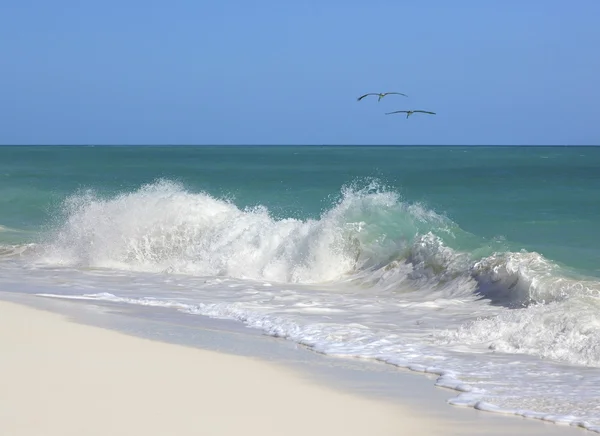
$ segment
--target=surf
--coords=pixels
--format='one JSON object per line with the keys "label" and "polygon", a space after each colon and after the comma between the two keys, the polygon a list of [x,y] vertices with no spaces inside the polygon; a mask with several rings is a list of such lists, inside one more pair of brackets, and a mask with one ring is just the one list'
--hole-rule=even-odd
{"label": "surf", "polygon": [[[511,243],[501,238],[486,239],[468,232],[447,216],[423,204],[406,201],[398,192],[376,181],[360,181],[342,187],[337,195],[324,199],[326,205],[317,217],[302,219],[276,214],[261,203],[239,208],[233,199],[186,188],[183,184],[168,180],[159,180],[132,190],[105,195],[93,190],[80,190],[64,200],[36,244],[13,245],[2,254],[2,260],[27,265],[29,280],[40,279],[34,287],[41,294],[171,309],[189,314],[236,320],[271,335],[286,338],[326,354],[367,358],[439,376],[437,384],[462,392],[452,401],[456,404],[510,410],[512,397],[496,390],[495,381],[514,375],[539,390],[549,389],[544,381],[555,369],[549,361],[600,368],[598,299],[600,287],[597,280],[535,252],[512,249]],[[511,375],[505,372],[514,354],[541,359],[539,381],[531,379],[531,369],[511,367]],[[61,275],[60,289],[53,285],[47,271]],[[546,404],[540,400],[532,410],[542,410]],[[471,378],[483,380],[477,386],[468,382]],[[511,395],[522,389],[516,381]],[[568,373],[560,385],[568,386]]]}
{"label": "surf", "polygon": [[62,203],[44,240],[39,244],[36,262],[73,267],[111,268],[132,271],[226,277],[298,284],[311,284],[341,282],[393,291],[398,289],[423,290],[457,296],[471,294],[498,304],[521,306],[536,302],[549,302],[576,294],[594,294],[600,290],[597,280],[577,276],[536,252],[508,252],[506,242],[500,239],[484,239],[463,231],[457,223],[421,204],[404,201],[399,194],[376,181],[351,184],[343,187],[318,218],[305,220],[276,216],[260,204],[245,208],[238,208],[231,199],[214,197],[205,192],[189,192],[182,184],[167,180],[160,180],[133,191],[103,196],[89,189],[70,196]]}

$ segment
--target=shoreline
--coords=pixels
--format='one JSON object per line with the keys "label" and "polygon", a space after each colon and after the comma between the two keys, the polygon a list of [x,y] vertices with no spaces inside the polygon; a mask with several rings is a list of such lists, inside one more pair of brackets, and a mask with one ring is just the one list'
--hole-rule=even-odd
{"label": "shoreline", "polygon": [[[13,356],[12,368],[6,368],[7,362],[0,363],[2,385],[18,382],[9,395],[0,393],[0,433],[34,435],[15,427],[4,431],[5,417],[24,414],[18,406],[6,401],[6,397],[25,395],[32,387],[30,378],[24,377],[24,372],[41,374],[50,369],[41,366],[53,353],[63,357],[61,361],[65,368],[53,368],[65,385],[72,388],[86,382],[86,378],[74,379],[77,367],[71,369],[73,359],[66,360],[66,356],[78,356],[78,362],[91,352],[99,361],[86,362],[86,371],[103,383],[117,383],[121,390],[129,383],[133,398],[124,409],[129,411],[133,405],[147,407],[148,395],[141,395],[147,388],[143,381],[128,380],[127,375],[139,376],[137,367],[146,377],[148,386],[158,382],[152,379],[160,373],[144,366],[160,364],[171,375],[174,371],[188,383],[200,383],[195,390],[178,378],[165,388],[171,393],[166,416],[190,409],[188,403],[199,403],[193,392],[208,392],[210,397],[227,396],[231,398],[244,398],[243,404],[261,407],[251,415],[255,417],[268,410],[270,419],[277,414],[277,425],[271,429],[279,434],[362,434],[366,431],[381,434],[394,434],[410,429],[411,434],[427,435],[444,434],[503,434],[516,431],[522,434],[572,434],[583,429],[455,407],[442,403],[440,399],[452,395],[432,385],[425,387],[429,380],[421,375],[405,374],[385,368],[386,373],[395,373],[403,392],[394,398],[384,394],[367,378],[359,381],[354,372],[344,383],[332,376],[332,372],[339,374],[338,368],[316,371],[305,362],[283,362],[281,356],[270,357],[263,351],[258,358],[246,356],[248,350],[206,351],[213,347],[201,348],[141,337],[133,334],[83,323],[80,317],[69,316],[45,307],[33,307],[25,302],[6,302],[0,299],[1,318],[0,348],[4,350],[9,342],[15,346],[21,341],[35,339],[28,354]],[[107,368],[98,362],[113,357],[118,350],[111,348],[125,343],[129,358],[138,363],[116,373],[103,374]],[[214,407],[210,415],[245,416],[250,412],[244,405],[232,408],[210,403],[201,407]],[[244,424],[243,432],[253,431],[263,434],[270,434],[264,427],[251,419]],[[127,415],[118,418],[127,422],[114,423],[113,427],[105,430],[115,433],[117,427],[141,425]],[[233,374],[245,374],[222,393],[223,386],[218,386],[218,379],[229,380]],[[79,426],[85,421],[97,419],[94,410],[77,412]],[[61,332],[55,353],[47,347],[49,336],[42,340],[43,335],[57,336],[51,333]],[[206,338],[226,343],[217,331],[200,328]],[[244,388],[244,383],[251,383],[266,374],[269,378],[265,385]],[[133,433],[152,435],[158,427],[152,424],[147,431],[131,427]],[[211,427],[211,434],[229,434],[239,430]],[[260,341],[282,348],[281,343],[256,335],[255,344]],[[177,434],[197,431],[197,415],[191,428],[178,428]],[[90,391],[78,394],[86,401],[95,401]],[[289,403],[303,398],[305,402],[298,408],[291,407]],[[319,356],[318,359],[343,364],[343,360]],[[55,434],[67,434],[62,423],[51,421],[60,426]],[[320,421],[305,427],[296,423],[300,416],[302,422]],[[188,359],[198,360],[198,367],[190,367]],[[32,367],[26,372],[22,364],[30,360]],[[38,391],[48,379],[37,379]],[[81,314],[81,306],[65,304]],[[172,417],[168,419],[185,422],[185,413],[177,419]],[[22,404],[24,411],[31,409],[31,404]],[[212,388],[206,391],[206,383],[212,383]],[[254,398],[253,389],[261,394]],[[31,324],[41,328],[32,331]],[[276,390],[286,385],[286,391]],[[73,407],[82,406],[78,400]],[[117,368],[113,360],[111,370]],[[93,341],[94,347],[85,345]],[[141,323],[148,326],[148,319]],[[75,348],[73,340],[79,341]],[[339,426],[348,425],[347,430]]]}
{"label": "shoreline", "polygon": [[361,435],[371,432],[380,435],[396,435],[400,430],[425,435],[446,434],[442,422],[427,419],[416,410],[344,393],[319,384],[278,365],[254,359],[158,342],[70,322],[60,315],[29,308],[12,303],[0,302],[0,345],[3,357],[0,361],[0,433],[9,435],[130,434],[156,435],[173,434],[246,434],[277,435],[332,434]]}

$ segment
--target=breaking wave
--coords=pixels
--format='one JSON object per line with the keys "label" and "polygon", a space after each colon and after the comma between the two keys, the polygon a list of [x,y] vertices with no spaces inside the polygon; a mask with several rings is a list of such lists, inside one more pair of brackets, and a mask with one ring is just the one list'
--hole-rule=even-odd
{"label": "breaking wave", "polygon": [[[165,179],[132,191],[106,197],[88,189],[71,196],[64,202],[49,231],[39,244],[0,246],[0,259],[19,257],[44,266],[79,268],[103,268],[145,272],[210,277],[217,282],[224,278],[238,279],[276,283],[296,290],[302,304],[321,304],[329,309],[327,320],[297,315],[298,307],[272,309],[235,302],[237,294],[226,302],[204,303],[182,302],[166,288],[160,298],[147,298],[136,287],[127,297],[97,292],[89,298],[134,304],[174,307],[192,313],[235,319],[273,335],[285,337],[325,353],[372,358],[413,369],[430,370],[440,375],[439,385],[465,391],[455,404],[487,407],[485,396],[455,374],[485,379],[488,370],[505,378],[508,366],[479,368],[480,362],[471,366],[443,350],[532,355],[549,360],[600,368],[600,282],[550,260],[539,253],[515,249],[502,239],[485,240],[464,230],[449,218],[423,205],[405,202],[398,193],[374,182],[346,186],[319,216],[304,220],[277,216],[262,205],[240,209],[232,201],[185,189],[182,185]],[[449,370],[427,362],[436,352],[443,353],[439,365],[448,365]],[[504,410],[512,410],[510,401],[494,394]],[[346,288],[361,290],[348,298],[342,293]],[[268,286],[275,295],[283,286]],[[203,281],[189,280],[192,287]],[[217,286],[210,291],[226,292]],[[367,326],[374,315],[380,317]],[[485,389],[493,392],[493,383]]]}
{"label": "breaking wave", "polygon": [[61,213],[56,217],[54,228],[41,246],[26,245],[2,247],[3,257],[35,252],[38,263],[76,267],[112,268],[138,271],[267,280],[275,282],[306,284],[342,282],[397,291],[424,290],[450,296],[472,295],[488,299],[494,304],[518,307],[538,302],[547,303],[576,295],[600,296],[600,282],[579,277],[535,252],[510,252],[503,241],[484,240],[466,232],[450,219],[421,205],[404,202],[398,193],[388,190],[375,182],[344,187],[339,196],[318,218],[304,220],[274,217],[263,205],[242,209],[228,200],[216,198],[204,192],[190,193],[179,183],[162,180],[133,191],[104,198],[92,191],[84,191],[70,197],[63,203]]}
{"label": "breaking wave", "polygon": [[[563,299],[573,294],[596,295],[600,293],[600,283],[579,278],[536,252],[509,252],[502,241],[484,240],[464,231],[450,219],[421,205],[403,202],[398,194],[372,181],[361,187],[355,185],[343,188],[339,197],[318,218],[304,220],[274,217],[263,205],[241,209],[228,200],[218,199],[206,193],[191,193],[178,183],[162,180],[133,191],[105,198],[91,191],[82,192],[67,198],[38,260],[47,264],[81,267],[113,268],[138,271],[267,280],[275,282],[309,284],[342,281],[392,290],[405,289],[412,290],[425,289],[452,295],[474,294],[498,304],[517,306]],[[23,248],[13,247],[20,254]]]}

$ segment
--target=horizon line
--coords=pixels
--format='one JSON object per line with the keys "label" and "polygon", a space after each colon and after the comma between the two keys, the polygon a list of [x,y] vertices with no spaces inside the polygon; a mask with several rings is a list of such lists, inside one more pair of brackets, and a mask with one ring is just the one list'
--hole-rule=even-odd
{"label": "horizon line", "polygon": [[589,145],[575,144],[538,144],[534,145],[528,144],[519,145],[513,144],[141,144],[103,144],[81,143],[79,144],[0,144],[0,147],[86,147],[90,148],[95,147],[600,147],[600,144]]}

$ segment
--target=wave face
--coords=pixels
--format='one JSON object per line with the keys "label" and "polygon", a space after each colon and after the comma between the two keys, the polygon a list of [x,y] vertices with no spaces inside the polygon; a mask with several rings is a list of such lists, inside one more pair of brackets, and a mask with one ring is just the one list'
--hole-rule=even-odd
{"label": "wave face", "polygon": [[62,214],[56,217],[56,228],[45,243],[39,260],[47,264],[156,272],[262,280],[284,283],[313,284],[346,280],[359,284],[394,290],[409,286],[410,290],[442,291],[449,295],[478,295],[496,304],[517,306],[561,300],[573,295],[598,295],[600,288],[598,281],[581,279],[537,253],[496,251],[505,248],[503,241],[487,241],[467,233],[449,219],[420,205],[403,202],[398,194],[374,182],[344,187],[335,203],[317,219],[276,218],[263,206],[241,209],[228,200],[215,198],[206,193],[190,193],[179,183],[164,180],[140,187],[137,191],[104,198],[89,190],[70,197],[63,203]]}
{"label": "wave face", "polygon": [[265,207],[259,206],[242,210],[229,201],[217,199],[205,193],[190,193],[177,183],[162,181],[141,187],[138,191],[104,199],[89,191],[68,198],[63,205],[64,219],[48,245],[46,262],[70,265],[115,268],[132,270],[271,280],[288,283],[317,283],[339,279],[360,269],[372,268],[411,248],[416,236],[431,232],[452,234],[454,223],[418,205],[402,203],[396,193],[383,190],[374,183],[360,189],[346,188],[336,205],[316,220],[280,219],[273,217]]}

